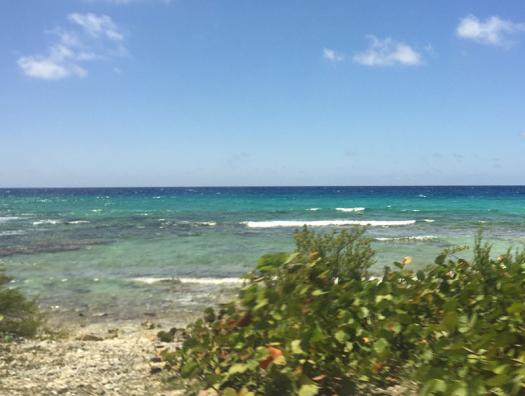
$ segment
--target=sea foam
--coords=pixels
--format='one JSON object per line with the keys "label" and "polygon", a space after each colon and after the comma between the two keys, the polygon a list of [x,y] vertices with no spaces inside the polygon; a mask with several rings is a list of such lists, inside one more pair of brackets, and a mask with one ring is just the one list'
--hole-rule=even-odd
{"label": "sea foam", "polygon": [[365,208],[363,207],[356,207],[352,208],[336,208],[337,211],[346,212],[361,212],[365,210]]}
{"label": "sea foam", "polygon": [[36,225],[49,224],[54,224],[52,225],[59,224],[60,222],[60,220],[46,219],[44,220],[33,221],[35,222],[31,223],[36,226]]}
{"label": "sea foam", "polygon": [[9,230],[7,231],[2,231],[0,232],[0,236],[9,236],[22,235],[26,233],[25,231],[21,230]]}
{"label": "sea foam", "polygon": [[288,227],[302,227],[303,225],[315,227],[334,226],[356,225],[367,226],[381,226],[385,227],[390,226],[402,226],[415,224],[416,220],[385,221],[379,220],[329,220],[307,221],[285,220],[280,220],[276,221],[248,221],[240,222],[250,228],[265,228]]}
{"label": "sea foam", "polygon": [[378,237],[374,239],[377,241],[385,242],[388,241],[424,241],[436,239],[438,237],[431,235],[423,235],[419,236],[415,236],[397,237]]}
{"label": "sea foam", "polygon": [[6,216],[4,217],[0,217],[0,223],[16,220],[20,219],[19,217],[13,216]]}

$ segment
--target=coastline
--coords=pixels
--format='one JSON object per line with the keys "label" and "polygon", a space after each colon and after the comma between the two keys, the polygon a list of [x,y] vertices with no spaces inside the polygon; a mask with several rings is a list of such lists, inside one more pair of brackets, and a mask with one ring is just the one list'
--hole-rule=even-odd
{"label": "coastline", "polygon": [[159,305],[154,311],[147,307],[133,306],[129,301],[115,301],[104,310],[86,305],[81,306],[75,303],[55,309],[49,305],[40,305],[46,319],[45,326],[51,334],[34,339],[24,339],[0,344],[0,394],[8,394],[12,396],[43,395],[143,395],[178,396],[185,393],[167,387],[163,380],[166,375],[163,370],[164,364],[160,360],[161,351],[174,348],[178,342],[164,342],[158,339],[157,332],[175,327],[184,327],[200,316],[207,305],[217,305],[230,300],[237,290],[236,286],[222,285],[213,289],[216,298],[206,305],[202,302],[190,307]]}
{"label": "coastline", "polygon": [[163,321],[142,323],[138,320],[92,323],[85,325],[67,323],[66,335],[53,339],[38,339],[15,342],[0,345],[0,393],[15,396],[40,395],[144,395],[151,394],[169,396],[181,395],[181,392],[165,389],[160,372],[162,367],[157,362],[159,352],[170,345],[156,340],[156,333],[166,325]]}

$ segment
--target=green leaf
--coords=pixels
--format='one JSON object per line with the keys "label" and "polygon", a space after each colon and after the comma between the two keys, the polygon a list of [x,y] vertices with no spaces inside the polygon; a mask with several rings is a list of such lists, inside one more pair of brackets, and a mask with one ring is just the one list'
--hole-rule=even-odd
{"label": "green leaf", "polygon": [[300,345],[302,341],[297,339],[292,341],[291,344],[292,353],[295,354],[304,354],[304,352]]}
{"label": "green leaf", "polygon": [[446,392],[447,388],[446,382],[440,379],[431,379],[425,383],[421,391],[421,395],[427,396],[428,395],[433,395],[437,393],[442,393]]}
{"label": "green leaf", "polygon": [[302,385],[298,393],[299,396],[314,396],[318,394],[318,386],[314,384],[304,384],[306,385]]}
{"label": "green leaf", "polygon": [[501,386],[507,384],[510,380],[509,376],[505,374],[500,374],[490,378],[486,381],[487,385],[497,387],[497,386]]}
{"label": "green leaf", "polygon": [[382,354],[386,351],[389,346],[389,345],[388,341],[383,338],[381,338],[375,342],[374,345],[374,349],[378,354]]}
{"label": "green leaf", "polygon": [[228,374],[232,375],[237,374],[243,373],[249,368],[248,365],[239,363],[235,363],[237,364],[233,364],[228,371]]}
{"label": "green leaf", "polygon": [[344,342],[347,336],[345,332],[342,330],[338,330],[334,335],[337,341],[342,342],[340,343]]}
{"label": "green leaf", "polygon": [[448,312],[445,316],[443,320],[443,326],[449,331],[453,331],[457,328],[459,323],[459,319],[457,313],[454,311],[450,312]]}
{"label": "green leaf", "polygon": [[234,389],[230,387],[227,388],[226,388],[221,392],[221,396],[237,396],[237,391]]}
{"label": "green leaf", "polygon": [[447,254],[445,253],[443,253],[436,257],[435,262],[435,263],[439,265],[443,265],[447,256]]}
{"label": "green leaf", "polygon": [[256,311],[268,305],[268,301],[269,302],[267,298],[262,298],[254,308],[255,312]]}

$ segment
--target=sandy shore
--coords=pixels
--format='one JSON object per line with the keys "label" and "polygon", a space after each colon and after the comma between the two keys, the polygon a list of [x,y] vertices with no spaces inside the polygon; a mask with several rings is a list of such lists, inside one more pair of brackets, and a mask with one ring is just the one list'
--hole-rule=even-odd
{"label": "sandy shore", "polygon": [[53,340],[29,340],[4,344],[0,344],[0,394],[13,396],[46,395],[157,395],[174,396],[182,393],[167,389],[162,381],[162,365],[157,357],[163,349],[175,345],[159,342],[155,334],[162,329],[169,329],[169,323],[155,320],[134,320],[114,323],[107,321],[95,324],[83,325],[71,325],[66,331],[66,335]]}

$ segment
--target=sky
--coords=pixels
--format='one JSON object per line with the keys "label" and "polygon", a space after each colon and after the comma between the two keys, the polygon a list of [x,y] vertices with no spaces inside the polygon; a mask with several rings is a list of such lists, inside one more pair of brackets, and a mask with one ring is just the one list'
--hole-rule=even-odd
{"label": "sky", "polygon": [[222,0],[19,0],[0,2],[0,187],[335,185],[382,185],[525,184],[525,6],[522,0],[362,1]]}

